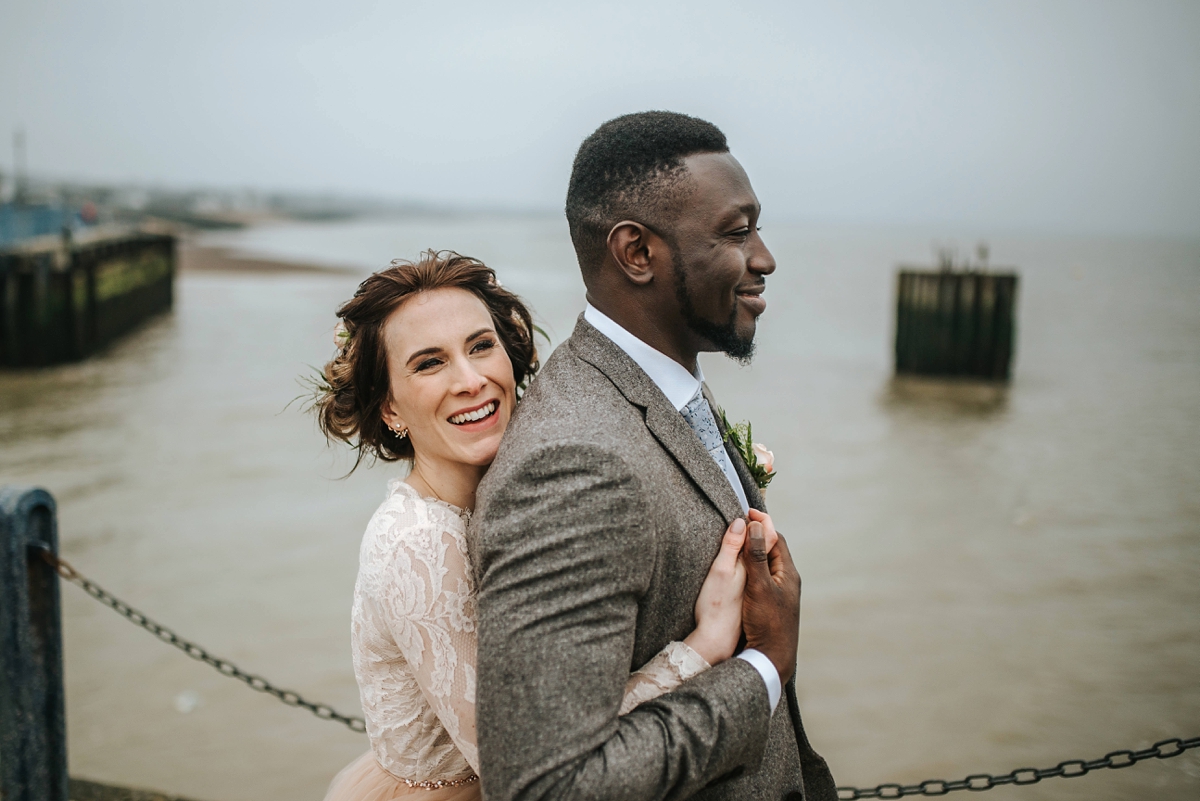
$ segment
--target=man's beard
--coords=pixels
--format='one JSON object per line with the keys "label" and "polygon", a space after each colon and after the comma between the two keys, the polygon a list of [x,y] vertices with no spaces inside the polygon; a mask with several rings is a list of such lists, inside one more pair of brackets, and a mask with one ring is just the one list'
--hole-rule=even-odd
{"label": "man's beard", "polygon": [[673,261],[676,285],[676,292],[684,320],[691,331],[715,345],[717,349],[744,366],[750,364],[755,351],[754,332],[745,337],[738,334],[736,323],[738,309],[736,297],[728,319],[724,324],[718,324],[701,318],[696,312],[690,296],[683,267],[675,254]]}

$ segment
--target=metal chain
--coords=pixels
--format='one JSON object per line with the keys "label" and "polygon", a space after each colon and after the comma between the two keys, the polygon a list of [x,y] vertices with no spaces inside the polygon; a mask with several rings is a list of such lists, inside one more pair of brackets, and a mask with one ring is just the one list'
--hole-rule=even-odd
{"label": "metal chain", "polygon": [[179,636],[170,629],[150,619],[145,615],[120,600],[91,580],[83,576],[68,563],[44,547],[35,548],[60,577],[80,587],[94,598],[163,641],[179,649],[192,658],[210,665],[224,675],[241,681],[253,689],[273,696],[287,705],[305,709],[322,719],[338,722],[357,732],[365,732],[365,722],[362,718],[343,715],[326,704],[308,701],[294,691],[278,688],[262,677],[245,672],[229,661],[212,655],[203,648]]}
{"label": "metal chain", "polygon": [[889,799],[912,795],[939,796],[958,790],[980,791],[1003,785],[1029,785],[1053,777],[1071,778],[1085,775],[1092,770],[1126,768],[1149,758],[1165,759],[1177,756],[1190,749],[1200,747],[1200,736],[1187,739],[1172,738],[1155,743],[1152,747],[1140,750],[1119,750],[1108,753],[1103,758],[1091,760],[1067,760],[1052,768],[1020,768],[1003,775],[975,774],[956,781],[927,780],[915,785],[883,784],[870,788],[839,787],[838,791],[839,800],[878,798]]}
{"label": "metal chain", "polygon": [[[973,774],[963,779],[951,781],[932,779],[914,785],[882,784],[872,788],[837,787],[839,799],[892,799],[911,795],[940,796],[958,790],[980,791],[1003,785],[1028,785],[1053,777],[1071,778],[1085,775],[1093,770],[1126,768],[1149,758],[1165,759],[1177,756],[1188,750],[1200,747],[1200,736],[1187,739],[1172,738],[1158,742],[1146,749],[1113,751],[1095,760],[1067,760],[1052,768],[1020,768],[1003,775]],[[240,680],[253,689],[273,696],[289,706],[304,708],[320,718],[338,722],[357,732],[365,732],[365,721],[361,718],[342,715],[328,705],[308,701],[295,692],[276,687],[262,677],[245,672],[229,661],[213,656],[199,646],[180,637],[171,630],[155,622],[82,575],[68,563],[43,546],[36,549],[60,577],[80,587],[94,598],[165,642],[178,648],[192,658],[210,665],[226,676]]]}

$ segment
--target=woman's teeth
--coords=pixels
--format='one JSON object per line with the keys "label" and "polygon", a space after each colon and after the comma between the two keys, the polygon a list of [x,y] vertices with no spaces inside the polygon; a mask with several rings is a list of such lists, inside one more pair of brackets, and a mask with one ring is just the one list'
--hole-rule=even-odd
{"label": "woman's teeth", "polygon": [[498,407],[498,401],[492,401],[491,403],[474,411],[453,416],[450,420],[451,424],[459,425],[480,420],[493,414]]}

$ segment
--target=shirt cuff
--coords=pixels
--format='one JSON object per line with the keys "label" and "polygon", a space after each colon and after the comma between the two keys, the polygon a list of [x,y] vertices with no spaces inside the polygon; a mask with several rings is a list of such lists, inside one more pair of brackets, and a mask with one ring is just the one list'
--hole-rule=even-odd
{"label": "shirt cuff", "polygon": [[767,687],[771,712],[774,713],[782,694],[782,683],[777,669],[766,655],[755,649],[746,649],[736,656],[750,663],[762,677]]}

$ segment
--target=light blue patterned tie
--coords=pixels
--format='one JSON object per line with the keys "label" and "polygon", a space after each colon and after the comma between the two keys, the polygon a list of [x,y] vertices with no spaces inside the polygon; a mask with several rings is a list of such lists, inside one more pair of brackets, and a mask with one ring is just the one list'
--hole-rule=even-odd
{"label": "light blue patterned tie", "polygon": [[748,503],[740,480],[725,448],[720,430],[714,417],[710,406],[699,389],[681,412],[685,420],[699,438],[701,442],[723,472],[739,499],[743,512],[748,511]]}

